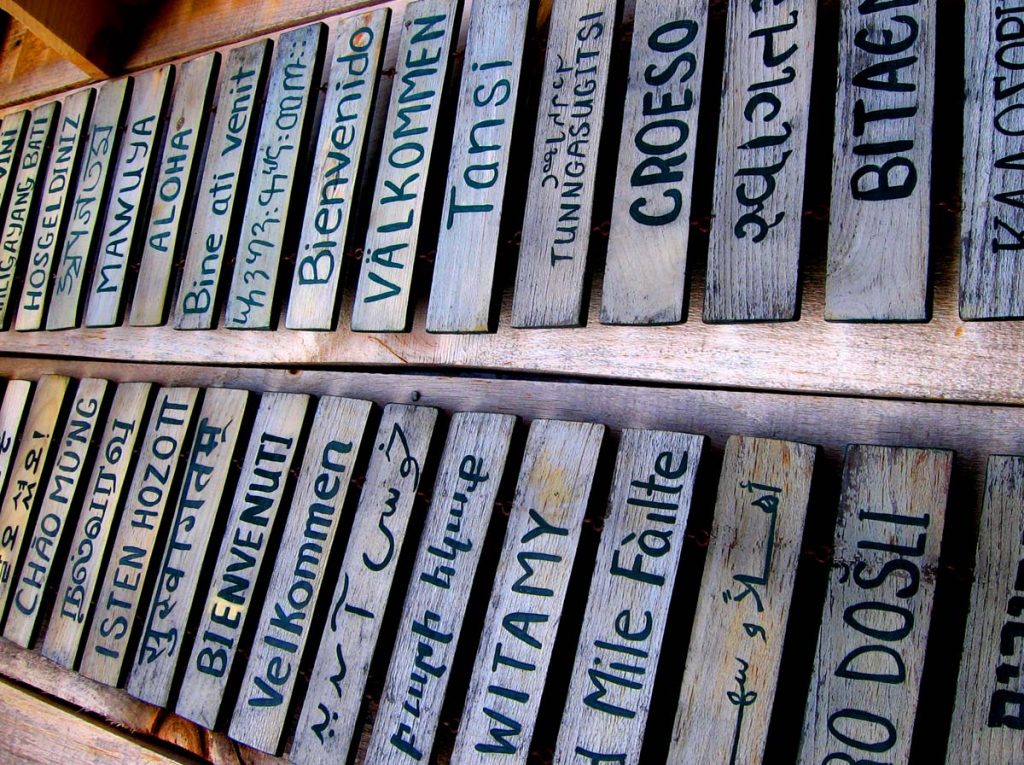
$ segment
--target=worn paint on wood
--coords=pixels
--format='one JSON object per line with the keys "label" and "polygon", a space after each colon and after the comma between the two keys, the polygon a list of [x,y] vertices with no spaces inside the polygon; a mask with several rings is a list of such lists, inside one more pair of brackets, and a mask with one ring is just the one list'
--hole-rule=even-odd
{"label": "worn paint on wood", "polygon": [[29,111],[21,110],[5,116],[0,127],[0,211],[4,210],[7,203],[9,191],[13,188],[12,182],[17,166],[15,161],[19,154],[26,123],[29,119]]}
{"label": "worn paint on wood", "polygon": [[21,433],[21,425],[28,410],[28,404],[32,389],[32,383],[27,380],[9,379],[4,390],[3,402],[0,406],[0,492],[4,491],[9,475],[9,467],[18,441]]}

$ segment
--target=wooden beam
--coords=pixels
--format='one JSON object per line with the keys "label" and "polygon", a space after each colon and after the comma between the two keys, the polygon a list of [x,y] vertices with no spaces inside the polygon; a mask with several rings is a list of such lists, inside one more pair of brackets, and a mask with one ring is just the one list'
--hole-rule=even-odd
{"label": "wooden beam", "polygon": [[105,45],[114,39],[106,33],[115,23],[114,5],[108,0],[77,0],[71,3],[64,0],[0,0],[0,8],[21,22],[35,35],[59,54],[91,77],[99,78],[112,75],[112,53]]}

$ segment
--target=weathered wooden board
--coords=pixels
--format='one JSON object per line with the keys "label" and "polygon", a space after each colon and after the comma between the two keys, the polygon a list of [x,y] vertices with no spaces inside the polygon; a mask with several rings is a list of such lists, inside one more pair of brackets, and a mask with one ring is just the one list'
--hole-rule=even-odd
{"label": "weathered wooden board", "polygon": [[184,673],[176,710],[178,714],[210,729],[216,727],[225,690],[236,654],[238,639],[252,607],[252,592],[261,573],[269,542],[273,537],[295,450],[304,432],[304,423],[309,397],[301,394],[266,393],[261,400],[219,550],[192,651]]}
{"label": "weathered wooden board", "polygon": [[612,324],[662,324],[682,320],[694,162],[708,10],[708,0],[640,0],[635,9],[632,44],[602,297],[601,322]]}
{"label": "weathered wooden board", "polygon": [[28,110],[21,110],[5,116],[0,127],[0,211],[4,210],[8,199],[8,194],[12,187],[11,181],[15,173],[16,163],[29,114]]}
{"label": "weathered wooden board", "polygon": [[799,559],[815,454],[814,446],[734,435],[727,443],[710,536],[710,542],[668,759],[672,763],[730,762],[763,762]]}
{"label": "weathered wooden board", "polygon": [[947,765],[970,765],[981,762],[1015,763],[1021,761],[1024,721],[1024,684],[1016,641],[1024,632],[1021,617],[1024,610],[1024,457],[994,456],[989,459],[970,606],[946,761]]}
{"label": "weathered wooden board", "polygon": [[124,283],[130,257],[138,250],[137,231],[142,228],[138,220],[147,213],[141,207],[147,198],[146,194],[152,167],[156,164],[156,147],[165,126],[163,119],[173,67],[167,66],[145,72],[133,78],[133,92],[109,193],[105,220],[96,255],[96,264],[85,313],[84,324],[91,327],[114,326],[120,319]]}
{"label": "weathered wooden board", "polygon": [[82,477],[96,447],[95,431],[108,389],[107,381],[100,379],[84,379],[79,382],[63,433],[56,446],[57,454],[43,498],[35,528],[14,591],[12,603],[4,629],[4,637],[23,647],[29,647],[35,636],[39,615],[43,609],[48,580],[55,564],[59,567],[63,561],[55,561],[54,557],[67,533],[69,521],[74,522],[82,494]]}
{"label": "weathered wooden board", "polygon": [[386,765],[420,761],[431,752],[453,660],[501,478],[516,418],[506,414],[458,413],[453,416],[407,594],[381,700],[364,761]]}
{"label": "weathered wooden board", "polygon": [[6,382],[4,391],[3,402],[0,406],[0,492],[4,491],[10,474],[9,467],[21,432],[21,425],[28,408],[28,404],[32,389],[32,383],[27,380],[11,379]]}
{"label": "weathered wooden board", "polygon": [[84,675],[99,682],[116,687],[120,686],[138,634],[137,615],[147,602],[153,579],[148,572],[163,543],[165,509],[173,500],[181,452],[192,422],[200,392],[199,388],[163,388],[158,393],[120,523],[106,571],[79,670]]}
{"label": "weathered wooden board", "polygon": [[230,738],[265,752],[277,754],[295,683],[298,678],[298,665],[309,637],[311,623],[335,540],[351,477],[372,405],[367,401],[324,396],[319,403],[288,518],[285,525],[269,586],[229,729]]}
{"label": "weathered wooden board", "polygon": [[472,6],[442,215],[426,322],[430,332],[487,332],[497,251],[527,28],[534,3],[529,0],[475,0]]}
{"label": "weathered wooden board", "polygon": [[810,688],[798,761],[805,764],[881,757],[890,762],[907,762],[916,712],[931,613],[953,453],[948,451],[853,445],[847,450],[832,569]]}
{"label": "weathered wooden board", "polygon": [[156,582],[126,688],[129,694],[162,708],[167,705],[180,662],[179,657],[188,653],[186,627],[209,548],[233,458],[240,447],[240,432],[250,394],[243,391],[215,388],[206,391],[195,432],[163,558],[156,576]]}
{"label": "weathered wooden board", "polygon": [[618,13],[616,0],[555,0],[552,9],[529,178],[521,243],[510,323],[515,327],[578,326],[581,319],[583,282],[590,239],[595,180],[599,146],[603,125],[608,75]]}
{"label": "weathered wooden board", "polygon": [[309,132],[308,125],[314,101],[313,90],[319,86],[325,26],[317,23],[283,33],[275,44],[260,135],[257,143],[233,277],[226,309],[225,326],[236,329],[269,329],[273,321],[272,310],[298,160],[304,154]]}
{"label": "weathered wooden board", "polygon": [[268,40],[262,40],[231,50],[221,72],[201,181],[196,191],[197,196],[174,317],[177,329],[205,329],[214,326],[219,281],[224,261],[233,243],[232,221],[237,215],[239,196],[243,197],[250,169],[244,160],[250,152],[250,144],[259,120],[255,108],[261,97],[269,50]]}
{"label": "weathered wooden board", "polygon": [[64,403],[70,379],[61,375],[45,375],[37,383],[13,464],[0,511],[0,623],[4,618],[16,581],[15,575],[21,558],[26,537],[30,534],[41,494],[39,484],[50,457],[52,440]]}
{"label": "weathered wooden board", "polygon": [[406,7],[394,81],[380,156],[380,162],[352,315],[352,329],[358,331],[403,331],[407,328],[411,281],[423,220],[422,215],[442,98],[450,67],[450,53],[454,50],[462,9],[462,0],[415,0]]}
{"label": "weathered wooden board", "polygon": [[842,5],[840,35],[825,310],[825,319],[903,321],[926,320],[932,148],[932,125],[935,78],[935,0],[907,0],[899,3],[873,2]]}
{"label": "weathered wooden board", "polygon": [[377,8],[340,19],[332,31],[329,78],[316,147],[285,323],[288,328],[329,330],[333,327],[346,238],[363,167],[363,153],[368,141],[370,118],[374,112],[383,55],[389,34],[390,8]]}
{"label": "weathered wooden board", "polygon": [[163,323],[172,264],[179,251],[194,189],[194,181],[202,152],[209,111],[221,55],[214,52],[178,65],[158,172],[155,182],[147,230],[143,240],[140,267],[129,316],[129,323],[134,326],[155,326]]}
{"label": "weathered wooden board", "polygon": [[638,765],[661,646],[680,557],[696,471],[704,437],[673,432],[626,429],[622,435],[605,519],[553,763],[589,761]]}
{"label": "weathered wooden board", "polygon": [[451,762],[466,765],[503,762],[526,763],[537,717],[590,493],[604,430],[602,425],[537,419],[530,428],[515,497]]}
{"label": "weathered wooden board", "polygon": [[107,194],[107,182],[120,139],[121,125],[129,100],[125,95],[129,93],[130,77],[104,83],[100,88],[93,111],[73,198],[73,204],[54,281],[54,286],[46,323],[47,330],[72,328],[78,325],[81,293],[87,268],[93,253],[93,244],[100,222],[103,201]]}
{"label": "weathered wooden board", "polygon": [[314,765],[325,761],[346,762],[359,722],[365,686],[402,549],[437,416],[437,409],[391,404],[384,409],[340,571],[332,595],[330,615],[324,628],[288,759],[297,765]]}
{"label": "weathered wooden board", "polygon": [[15,322],[15,329],[21,331],[41,328],[49,292],[53,265],[62,242],[66,226],[67,202],[78,165],[80,149],[94,95],[93,89],[88,88],[77,92],[64,99],[55,130],[54,139],[42,188],[42,197],[33,235],[29,245],[29,254],[20,304]]}

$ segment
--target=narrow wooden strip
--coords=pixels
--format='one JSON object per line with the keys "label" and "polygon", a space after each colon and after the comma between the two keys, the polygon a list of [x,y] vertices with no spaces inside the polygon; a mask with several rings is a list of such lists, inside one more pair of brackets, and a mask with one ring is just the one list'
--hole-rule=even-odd
{"label": "narrow wooden strip", "polygon": [[601,322],[612,324],[662,324],[682,320],[695,149],[708,10],[708,0],[640,0],[635,10],[629,72],[602,297]]}
{"label": "narrow wooden strip", "polygon": [[476,413],[458,413],[453,416],[432,499],[404,605],[397,638],[372,733],[364,760],[382,765],[419,762],[431,752],[461,628],[504,467],[516,418],[508,415]]}
{"label": "narrow wooden strip", "polygon": [[132,99],[113,177],[103,230],[99,243],[95,269],[83,323],[90,327],[116,325],[120,319],[124,282],[129,260],[137,250],[137,231],[142,230],[138,219],[146,213],[140,208],[147,198],[146,193],[151,170],[156,163],[155,147],[164,128],[163,117],[167,100],[169,80],[173,77],[173,67],[165,66],[134,77]]}
{"label": "narrow wooden strip", "polygon": [[807,509],[815,452],[814,446],[734,435],[727,444],[710,536],[711,542],[701,587],[668,761],[673,763],[724,762],[762,762],[778,680]]}
{"label": "narrow wooden strip", "polygon": [[176,304],[174,323],[178,329],[204,329],[214,326],[219,279],[233,237],[232,222],[238,214],[239,189],[245,190],[250,169],[243,161],[250,153],[250,147],[259,119],[255,108],[261,96],[269,57],[269,42],[260,40],[231,51],[221,72],[214,109],[215,115],[212,125],[190,233],[183,273]]}
{"label": "narrow wooden strip", "polygon": [[304,213],[304,221],[291,288],[285,325],[294,329],[332,329],[339,297],[338,293],[346,238],[352,216],[352,206],[362,177],[363,153],[368,141],[370,117],[374,113],[384,48],[389,37],[390,8],[377,8],[342,18],[332,30],[333,43],[329,60],[330,71]]}
{"label": "narrow wooden strip", "polygon": [[27,380],[11,379],[6,382],[2,406],[0,404],[0,492],[4,491],[10,474],[9,468],[21,430],[21,426],[28,408],[28,404],[32,389],[32,383]]}
{"label": "narrow wooden strip", "polygon": [[487,332],[499,235],[527,27],[534,3],[529,0],[475,0],[472,7],[454,133],[427,317],[428,332]]}
{"label": "narrow wooden strip", "polygon": [[462,11],[462,0],[416,0],[406,6],[397,65],[380,156],[381,164],[378,173],[352,315],[352,329],[358,331],[404,331],[408,325],[409,296],[416,254],[423,224],[422,215],[441,104]]}
{"label": "narrow wooden strip", "polygon": [[932,148],[932,126],[935,80],[935,0],[910,0],[896,4],[874,0],[842,7],[841,17],[826,291],[825,318],[831,320],[913,321],[926,319]]}
{"label": "narrow wooden strip", "polygon": [[34,330],[41,328],[49,294],[53,265],[62,243],[66,226],[67,205],[79,160],[80,149],[95,91],[88,87],[71,95],[62,101],[61,114],[57,121],[54,140],[42,189],[42,196],[34,233],[28,249],[30,254],[20,302],[14,328],[19,331]]}
{"label": "narrow wooden strip", "polygon": [[332,597],[330,614],[323,632],[288,759],[297,765],[347,761],[358,724],[364,689],[391,591],[398,561],[406,541],[406,533],[437,416],[437,409],[391,404],[385,407],[377,433],[352,529]]}
{"label": "narrow wooden strip", "polygon": [[105,379],[84,379],[79,382],[63,433],[57,444],[57,454],[43,498],[38,518],[14,592],[12,604],[4,630],[4,637],[25,648],[34,640],[39,616],[44,607],[44,600],[47,584],[55,564],[60,566],[63,561],[55,561],[54,557],[68,533],[69,522],[74,522],[80,505],[83,471],[90,462],[96,446],[95,433],[109,386]]}
{"label": "narrow wooden strip", "polygon": [[6,208],[9,193],[13,187],[11,181],[15,173],[16,163],[29,114],[28,110],[20,110],[3,117],[2,126],[0,126],[0,212]]}
{"label": "narrow wooden strip", "polygon": [[808,765],[830,760],[859,759],[874,751],[893,763],[908,761],[929,628],[953,454],[947,451],[852,445],[847,451],[834,552],[834,560],[818,642],[798,761]]}
{"label": "narrow wooden strip", "polygon": [[243,391],[215,388],[205,393],[179,495],[175,514],[157,576],[151,601],[126,688],[129,694],[160,707],[167,705],[181,655],[187,655],[189,643],[185,633],[199,581],[211,542],[211,530],[215,526],[231,464],[238,447],[249,394]]}
{"label": "narrow wooden strip", "polygon": [[514,327],[578,326],[581,318],[583,283],[590,237],[598,151],[603,126],[608,74],[618,12],[617,0],[555,0],[552,10],[528,187],[521,245],[510,321]]}
{"label": "narrow wooden strip", "polygon": [[99,217],[107,190],[112,161],[119,145],[121,126],[129,100],[126,96],[129,91],[130,77],[104,83],[99,90],[91,120],[80,171],[77,179],[71,212],[60,258],[56,266],[54,289],[47,315],[46,328],[50,330],[71,328],[78,326],[81,293],[87,269],[93,254],[95,236],[100,227]]}
{"label": "narrow wooden strip", "polygon": [[603,426],[586,423],[538,420],[531,426],[510,518],[463,713],[451,761],[456,764],[526,762],[575,557],[604,430]]}
{"label": "narrow wooden strip", "polygon": [[143,240],[140,267],[129,316],[129,323],[134,326],[155,326],[163,323],[172,264],[182,247],[183,232],[191,204],[196,173],[202,151],[214,85],[220,61],[220,53],[213,52],[178,65],[158,174],[155,183],[147,230]]}
{"label": "narrow wooden strip", "polygon": [[252,590],[260,575],[281,507],[292,459],[302,433],[309,397],[305,395],[268,393],[262,397],[224,532],[193,648],[184,675],[176,710],[178,714],[210,729],[216,727],[224,693],[246,619],[252,610]]}
{"label": "narrow wooden strip", "polygon": [[586,609],[553,763],[612,762],[634,765],[638,763],[670,601],[676,578],[696,471],[703,445],[703,436],[661,431],[624,429],[615,466],[606,517],[592,577]]}
{"label": "narrow wooden strip", "polygon": [[131,468],[135,461],[133,453],[138,436],[143,430],[153,386],[145,382],[126,382],[118,386],[107,417],[107,422],[90,478],[68,557],[65,565],[42,648],[43,655],[65,668],[72,669],[76,662],[82,637],[96,597],[96,587],[109,547],[111,532],[119,514],[125,492],[124,487]]}

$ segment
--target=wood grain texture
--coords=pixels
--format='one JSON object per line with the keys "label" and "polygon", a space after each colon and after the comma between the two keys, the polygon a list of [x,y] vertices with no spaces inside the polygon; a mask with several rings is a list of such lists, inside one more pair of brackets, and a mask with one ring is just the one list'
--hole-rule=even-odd
{"label": "wood grain texture", "polygon": [[935,0],[917,0],[896,6],[885,3],[844,4],[841,15],[828,258],[825,317],[830,320],[914,321],[927,319],[927,299],[932,151],[932,125],[935,79]]}
{"label": "wood grain texture", "polygon": [[559,626],[604,430],[602,425],[537,419],[530,428],[510,517],[452,757],[451,763],[526,762]]}
{"label": "wood grain texture", "polygon": [[33,384],[27,380],[8,379],[4,391],[3,402],[0,406],[0,492],[4,491],[10,474],[9,467],[22,431],[21,426],[28,409],[29,398],[32,392]]}
{"label": "wood grain texture", "polygon": [[0,8],[16,18],[50,47],[91,77],[102,77],[111,74],[113,57],[109,44],[108,34],[117,24],[117,5],[109,0],[90,0],[78,3],[65,3],[58,0],[0,0]]}
{"label": "wood grain texture", "polygon": [[932,607],[953,454],[947,451],[852,445],[847,451],[831,573],[805,715],[798,762],[807,764],[850,757],[855,759],[881,754],[893,762],[907,762],[917,707]]}
{"label": "wood grain texture", "polygon": [[808,505],[815,450],[811,445],[733,435],[727,443],[710,535],[710,541],[668,758],[668,763],[729,762],[763,762],[771,718]]}
{"label": "wood grain texture", "polygon": [[626,429],[622,434],[605,518],[553,762],[557,764],[590,760],[638,765],[662,641],[675,582],[703,437],[662,431]]}
{"label": "wood grain texture", "polygon": [[458,413],[453,416],[406,597],[382,697],[364,761],[386,765],[415,762],[430,756],[469,598],[502,475],[516,418],[508,415],[477,413]]}
{"label": "wood grain texture", "polygon": [[375,440],[352,528],[331,599],[331,609],[323,631],[288,758],[294,765],[311,765],[326,761],[347,761],[360,718],[364,689],[382,626],[383,616],[392,593],[398,560],[407,542],[407,531],[438,413],[432,408],[392,404],[385,407]]}
{"label": "wood grain texture", "polygon": [[20,147],[24,134],[25,126],[29,118],[29,113],[26,109],[4,115],[0,132],[0,210],[5,209],[7,203],[9,192],[13,187],[12,180],[17,168],[15,161],[19,155]]}

